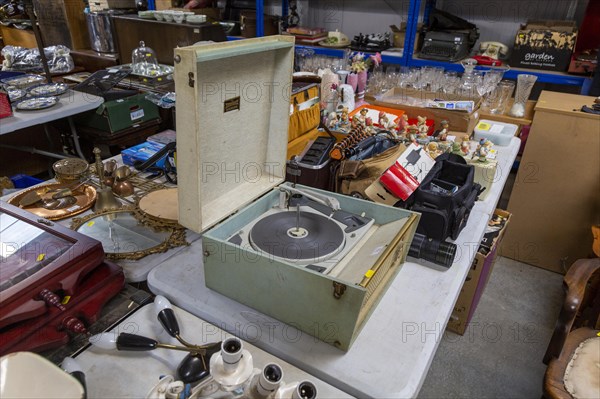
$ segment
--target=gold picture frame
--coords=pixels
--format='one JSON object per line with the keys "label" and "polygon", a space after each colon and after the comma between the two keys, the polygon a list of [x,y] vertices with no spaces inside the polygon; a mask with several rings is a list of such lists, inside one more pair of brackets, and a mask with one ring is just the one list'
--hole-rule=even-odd
{"label": "gold picture frame", "polygon": [[138,260],[152,254],[163,253],[172,248],[189,245],[186,239],[186,229],[149,217],[143,213],[135,206],[125,206],[118,209],[101,211],[74,218],[71,223],[71,229],[85,234],[102,242],[108,260]]}

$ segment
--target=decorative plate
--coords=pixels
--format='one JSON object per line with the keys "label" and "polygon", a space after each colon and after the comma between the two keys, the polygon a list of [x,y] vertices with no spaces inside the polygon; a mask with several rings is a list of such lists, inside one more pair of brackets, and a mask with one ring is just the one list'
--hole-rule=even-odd
{"label": "decorative plate", "polygon": [[30,98],[17,103],[16,109],[22,111],[29,111],[40,110],[44,109],[49,108],[57,104],[59,100],[57,97],[33,97],[35,98]]}
{"label": "decorative plate", "polygon": [[22,89],[14,88],[14,87],[7,90],[10,101],[14,103],[15,102],[21,99],[27,95],[26,91]]}
{"label": "decorative plate", "polygon": [[52,200],[52,194],[60,189],[73,187],[73,184],[56,183],[44,184],[46,185],[37,186],[21,191],[7,201],[8,203],[15,206],[19,206],[21,199],[30,192],[37,191],[42,198],[42,200],[30,206],[22,208],[38,216],[51,220],[61,220],[81,213],[91,208],[95,202],[97,194],[95,188],[89,184],[85,184],[75,190],[72,196],[65,197],[58,200]]}
{"label": "decorative plate", "polygon": [[27,89],[28,93],[32,96],[39,96],[43,97],[52,96],[58,96],[66,92],[69,88],[68,84],[62,83],[48,83],[46,84],[42,84],[35,86],[31,87]]}
{"label": "decorative plate", "polygon": [[34,84],[38,84],[44,81],[45,79],[42,75],[27,74],[19,75],[4,79],[0,82],[6,85],[13,86],[17,88],[25,88],[30,86]]}
{"label": "decorative plate", "polygon": [[336,48],[340,48],[347,47],[351,43],[349,39],[348,39],[334,43],[330,43],[325,40],[318,42],[319,45],[323,47]]}

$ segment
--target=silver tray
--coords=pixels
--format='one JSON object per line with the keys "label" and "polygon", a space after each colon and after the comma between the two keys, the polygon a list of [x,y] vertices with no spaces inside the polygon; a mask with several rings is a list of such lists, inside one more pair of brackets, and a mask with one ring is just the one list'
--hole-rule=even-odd
{"label": "silver tray", "polygon": [[0,82],[8,86],[13,86],[17,88],[25,88],[42,82],[46,79],[41,75],[27,74],[21,75],[15,76],[1,80]]}
{"label": "silver tray", "polygon": [[65,93],[69,88],[68,84],[62,83],[45,83],[47,84],[42,84],[31,87],[26,90],[30,96],[43,97],[54,96],[58,96]]}
{"label": "silver tray", "polygon": [[58,97],[34,97],[32,98],[26,99],[16,104],[16,109],[20,111],[32,111],[41,110],[52,107],[57,104],[59,100]]}
{"label": "silver tray", "polygon": [[116,67],[122,69],[126,69],[131,71],[131,75],[141,77],[147,79],[153,79],[162,78],[173,74],[174,70],[174,66],[159,64],[159,68],[156,74],[144,74],[138,73],[133,71],[132,64],[124,64]]}

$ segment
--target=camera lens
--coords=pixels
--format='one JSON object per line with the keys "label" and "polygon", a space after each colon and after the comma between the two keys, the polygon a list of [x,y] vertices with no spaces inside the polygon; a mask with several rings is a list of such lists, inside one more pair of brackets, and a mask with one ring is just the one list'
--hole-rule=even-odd
{"label": "camera lens", "polygon": [[436,264],[449,268],[454,261],[457,248],[455,244],[427,238],[427,237],[419,233],[415,234],[409,250],[409,256],[427,260]]}

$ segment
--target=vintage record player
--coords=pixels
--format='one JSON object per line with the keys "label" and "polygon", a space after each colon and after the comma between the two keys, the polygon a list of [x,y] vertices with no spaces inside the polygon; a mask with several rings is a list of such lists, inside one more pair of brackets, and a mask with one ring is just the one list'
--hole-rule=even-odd
{"label": "vintage record player", "polygon": [[419,217],[415,213],[305,186],[282,183],[285,177],[289,104],[293,57],[293,37],[271,36],[256,39],[175,49],[175,78],[178,89],[178,100],[188,105],[177,113],[178,166],[188,172],[181,175],[179,183],[179,223],[197,232],[203,232],[204,268],[207,287],[274,317],[342,349],[347,350],[399,269],[407,254]]}
{"label": "vintage record player", "polygon": [[103,305],[123,288],[124,276],[120,267],[105,261],[101,244],[97,241],[1,201],[0,203],[0,355],[17,351],[42,351],[61,346],[69,341],[71,335],[85,333],[89,325],[95,321]]}

